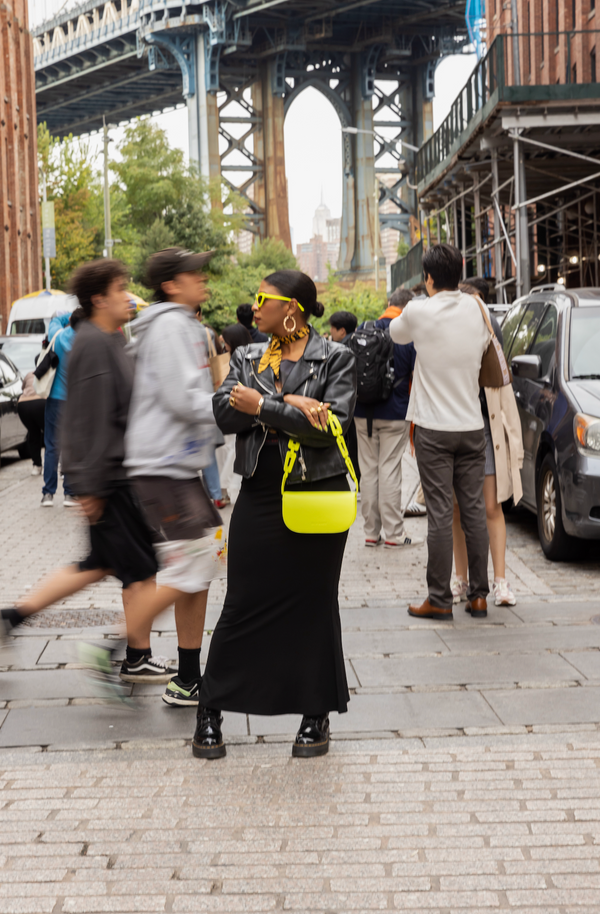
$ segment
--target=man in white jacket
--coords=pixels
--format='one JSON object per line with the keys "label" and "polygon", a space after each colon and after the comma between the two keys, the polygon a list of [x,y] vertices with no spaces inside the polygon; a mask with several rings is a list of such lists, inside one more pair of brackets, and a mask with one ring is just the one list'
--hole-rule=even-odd
{"label": "man in white jacket", "polygon": [[427,571],[428,599],[420,606],[408,606],[411,616],[452,620],[453,599],[451,594],[453,487],[458,501],[468,549],[470,586],[466,608],[475,618],[487,615],[488,575],[488,538],[483,490],[485,467],[485,447],[484,426],[479,397],[479,373],[483,354],[489,342],[489,334],[478,304],[473,297],[458,290],[463,265],[461,252],[452,245],[442,244],[428,249],[423,259],[423,268],[429,299],[409,301],[401,315],[390,323],[390,333],[394,343],[414,342],[417,355],[407,417],[415,423],[414,442],[428,515],[428,560]]}
{"label": "man in white jacket", "polygon": [[153,254],[147,265],[147,282],[155,291],[155,301],[134,323],[135,376],[125,442],[126,456],[124,463],[153,535],[159,566],[156,593],[150,605],[132,605],[131,615],[157,615],[174,601],[178,640],[179,672],[168,684],[162,699],[168,704],[182,706],[197,705],[200,682],[200,654],[209,585],[216,569],[210,539],[222,521],[199,477],[199,471],[212,461],[216,428],[212,407],[213,387],[203,330],[195,317],[198,306],[207,298],[206,277],[201,271],[213,253],[196,254],[176,247]]}

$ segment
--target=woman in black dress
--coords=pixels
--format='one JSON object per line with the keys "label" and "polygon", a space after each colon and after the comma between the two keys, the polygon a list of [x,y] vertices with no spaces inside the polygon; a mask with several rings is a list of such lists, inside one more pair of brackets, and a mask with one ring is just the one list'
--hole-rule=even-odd
{"label": "woman in black dress", "polygon": [[338,585],[347,534],[296,534],[283,523],[281,486],[284,462],[290,438],[300,442],[298,457],[288,481],[290,487],[329,491],[347,489],[346,466],[326,416],[330,408],[346,432],[353,416],[356,396],[355,358],[346,347],[323,340],[307,321],[324,313],[311,278],[297,271],[283,270],[268,276],[261,284],[254,308],[258,329],[273,336],[270,343],[255,343],[235,349],[228,378],[215,394],[213,404],[216,420],[223,434],[237,434],[235,471],[244,477],[229,531],[228,587],[223,610],[213,634],[201,690],[193,752],[199,758],[217,758],[226,754],[221,731],[221,710],[267,715],[297,713],[303,716],[292,754],[304,757],[325,754],[329,745],[329,711],[346,712],[349,698],[343,657],[338,598]]}

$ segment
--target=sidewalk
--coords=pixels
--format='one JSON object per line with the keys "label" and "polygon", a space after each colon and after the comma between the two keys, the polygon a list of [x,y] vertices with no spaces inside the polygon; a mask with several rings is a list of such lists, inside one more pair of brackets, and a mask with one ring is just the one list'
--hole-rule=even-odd
{"label": "sidewalk", "polygon": [[[534,518],[520,513],[509,520],[509,569],[519,601],[515,608],[491,608],[487,621],[473,621],[459,604],[453,623],[415,620],[406,614],[407,601],[424,597],[426,547],[411,548],[400,556],[388,549],[364,549],[360,521],[351,531],[341,582],[340,599],[351,701],[347,715],[331,715],[335,738],[368,737],[402,738],[430,734],[522,733],[566,725],[598,725],[600,714],[600,563],[558,564],[547,563],[538,544]],[[163,686],[132,686],[138,709],[133,713],[98,705],[88,682],[78,669],[76,647],[78,640],[117,637],[122,617],[119,585],[112,579],[35,618],[33,626],[19,629],[18,648],[0,679],[0,746],[87,747],[140,739],[191,739],[194,723],[194,710],[168,708],[159,699]],[[58,501],[54,509],[39,509],[39,479],[27,476],[28,465],[17,462],[0,470],[0,500],[4,522],[0,538],[3,560],[0,578],[5,606],[41,574],[84,553],[85,523]],[[266,718],[226,713],[224,731],[229,742],[289,741],[298,726],[296,716]],[[158,619],[152,641],[155,653],[176,659],[176,641],[172,612]],[[204,658],[223,598],[224,580],[211,587]],[[426,535],[426,518],[408,520],[409,532]]]}
{"label": "sidewalk", "polygon": [[[4,914],[132,912],[290,912],[341,914],[379,910],[448,914],[493,910],[535,914],[598,914],[600,893],[600,563],[591,560],[553,566],[543,558],[529,514],[509,517],[509,569],[519,603],[514,609],[491,609],[488,620],[475,622],[458,606],[453,623],[419,622],[406,615],[407,601],[424,597],[425,546],[402,553],[364,549],[360,523],[351,532],[340,593],[351,701],[348,715],[332,715],[333,740],[329,756],[313,760],[292,760],[289,745],[299,720],[226,714],[227,758],[213,763],[195,760],[189,751],[195,712],[168,708],[158,698],[163,687],[135,686],[136,711],[123,711],[97,704],[74,659],[77,640],[115,637],[122,617],[118,584],[110,580],[44,614],[18,633],[18,653],[0,676],[0,910]],[[16,462],[0,469],[1,551],[0,581],[5,605],[57,564],[84,554],[84,523],[66,508],[39,509],[40,481],[27,476],[29,466]],[[152,637],[155,653],[177,656],[172,613],[163,614]],[[211,588],[206,649],[223,600],[224,583]],[[408,521],[408,531],[425,536],[426,519]]]}

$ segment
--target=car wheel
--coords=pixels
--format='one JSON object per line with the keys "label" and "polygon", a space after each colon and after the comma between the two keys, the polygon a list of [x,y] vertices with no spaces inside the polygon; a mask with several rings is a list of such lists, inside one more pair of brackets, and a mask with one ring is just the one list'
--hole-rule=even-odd
{"label": "car wheel", "polygon": [[556,561],[563,561],[572,557],[576,544],[576,538],[569,536],[565,531],[562,520],[562,507],[558,475],[555,462],[551,454],[546,454],[542,462],[537,481],[537,515],[539,539],[544,553],[549,560]]}

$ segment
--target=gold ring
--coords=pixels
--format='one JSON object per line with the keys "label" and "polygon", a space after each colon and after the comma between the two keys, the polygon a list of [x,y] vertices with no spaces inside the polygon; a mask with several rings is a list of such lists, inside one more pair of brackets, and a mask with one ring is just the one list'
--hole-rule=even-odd
{"label": "gold ring", "polygon": [[231,396],[229,399],[230,404],[233,408],[235,405],[235,401],[236,403],[235,397]]}
{"label": "gold ring", "polygon": [[310,413],[313,414],[317,413],[317,409],[313,407],[314,408],[310,408]]}

